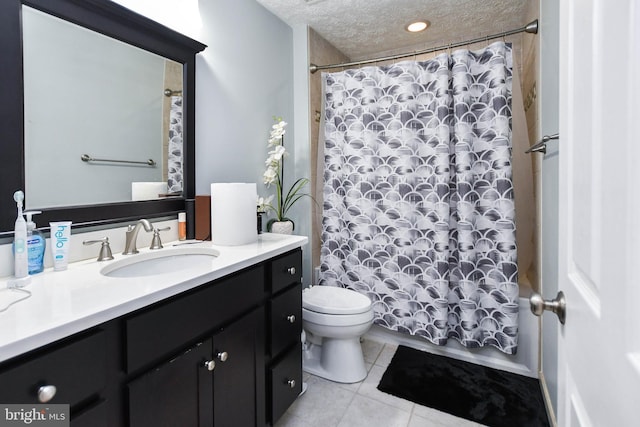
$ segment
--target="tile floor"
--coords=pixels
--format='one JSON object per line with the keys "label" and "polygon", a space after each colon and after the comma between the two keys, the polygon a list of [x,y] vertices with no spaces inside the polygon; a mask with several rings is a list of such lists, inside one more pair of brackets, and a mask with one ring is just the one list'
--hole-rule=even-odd
{"label": "tile floor", "polygon": [[377,386],[398,346],[365,339],[363,343],[363,351],[369,374],[362,382],[353,384],[338,384],[306,373],[302,375],[308,386],[307,391],[295,401],[274,427],[451,427],[483,427],[480,424],[456,417],[379,391]]}

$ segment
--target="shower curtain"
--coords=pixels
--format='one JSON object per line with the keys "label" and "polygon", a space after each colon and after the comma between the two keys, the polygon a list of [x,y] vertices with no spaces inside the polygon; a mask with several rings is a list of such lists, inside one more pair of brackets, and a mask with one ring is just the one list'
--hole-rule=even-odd
{"label": "shower curtain", "polygon": [[424,61],[406,61],[388,66],[370,67],[323,74],[325,123],[323,211],[320,284],[346,287],[367,295],[373,302],[376,323],[392,330],[422,337],[435,344],[444,345],[450,337],[467,347],[493,346],[510,355],[517,350],[518,298],[514,200],[511,169],[511,97],[512,69],[511,46],[503,42],[496,42],[479,51],[460,50]]}
{"label": "shower curtain", "polygon": [[182,115],[182,96],[172,96],[169,114],[169,133],[168,156],[167,160],[168,168],[168,193],[182,193],[183,187],[183,161],[182,150],[183,146]]}

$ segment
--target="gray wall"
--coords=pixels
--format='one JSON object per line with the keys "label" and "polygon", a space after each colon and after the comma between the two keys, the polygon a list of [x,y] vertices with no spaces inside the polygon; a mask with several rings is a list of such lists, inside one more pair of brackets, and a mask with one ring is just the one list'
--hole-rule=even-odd
{"label": "gray wall", "polygon": [[[254,0],[199,0],[196,14],[200,17],[189,22],[187,17],[172,13],[171,8],[182,10],[182,3],[178,1],[151,4],[140,0],[116,0],[121,4],[202,42],[209,47],[197,56],[196,75],[196,194],[210,194],[210,184],[214,182],[256,182],[259,195],[265,196],[275,193],[275,188],[266,188],[262,182],[268,150],[267,143],[274,116],[279,116],[288,122],[284,144],[289,154],[285,163],[285,182],[289,185],[298,177],[310,177],[308,106],[308,64],[306,27],[293,29]],[[295,234],[310,236],[310,200],[302,200],[290,213],[296,224]],[[310,252],[304,247],[304,282],[308,283],[311,276]]]}
{"label": "gray wall", "polygon": [[[562,134],[560,140],[547,143],[547,152],[542,162],[541,182],[541,293],[545,299],[553,299],[558,291],[558,210],[559,148],[562,144]],[[557,0],[542,0],[540,14],[540,80],[539,95],[541,135],[550,135],[558,132],[559,126],[559,6]],[[556,414],[558,408],[557,395],[558,389],[557,346],[559,322],[554,315],[547,313],[542,318],[542,370],[548,389],[553,408]]]}
{"label": "gray wall", "polygon": [[292,54],[293,38],[292,29],[253,0],[209,0],[200,2],[200,14],[203,26],[198,39],[209,47],[197,57],[196,80],[196,171],[197,175],[196,188],[198,194],[210,194],[210,182],[258,182],[258,192],[263,195],[272,194],[274,189],[267,190],[261,182],[268,150],[267,143],[274,116],[281,116],[289,123],[285,137],[285,146],[291,154],[287,161],[285,173],[292,174],[295,161],[293,146],[299,142],[293,140],[296,124],[293,112],[293,58]]}

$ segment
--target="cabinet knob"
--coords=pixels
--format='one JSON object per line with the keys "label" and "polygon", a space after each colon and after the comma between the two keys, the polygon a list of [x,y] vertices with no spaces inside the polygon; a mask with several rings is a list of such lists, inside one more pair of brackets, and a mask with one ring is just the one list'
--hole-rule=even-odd
{"label": "cabinet knob", "polygon": [[295,380],[292,379],[287,381],[287,385],[291,388],[294,388],[296,384]]}
{"label": "cabinet knob", "polygon": [[226,352],[220,352],[217,354],[217,358],[222,362],[225,362],[228,358],[228,353]]}
{"label": "cabinet knob", "polygon": [[37,394],[39,402],[44,403],[46,403],[50,401],[55,396],[57,389],[54,385],[45,385],[38,388]]}
{"label": "cabinet knob", "polygon": [[295,267],[291,267],[287,269],[287,271],[290,275],[294,275],[296,274],[296,270]]}
{"label": "cabinet knob", "polygon": [[209,360],[211,361],[206,361],[205,360],[204,365],[209,371],[213,371],[215,369],[215,365],[216,365],[214,360]]}
{"label": "cabinet knob", "polygon": [[286,316],[288,317],[286,318],[288,322],[294,324],[296,320],[296,316],[294,315],[288,315],[290,316]]}

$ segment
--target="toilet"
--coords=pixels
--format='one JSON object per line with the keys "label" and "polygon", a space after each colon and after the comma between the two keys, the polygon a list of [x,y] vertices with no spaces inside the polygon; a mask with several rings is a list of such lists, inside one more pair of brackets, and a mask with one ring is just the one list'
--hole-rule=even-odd
{"label": "toilet", "polygon": [[362,381],[367,374],[360,342],[360,337],[368,331],[372,324],[374,315],[371,301],[368,297],[352,290],[330,286],[313,286],[304,290],[302,295],[303,335],[303,370],[311,374],[333,381],[343,383],[352,383]]}

